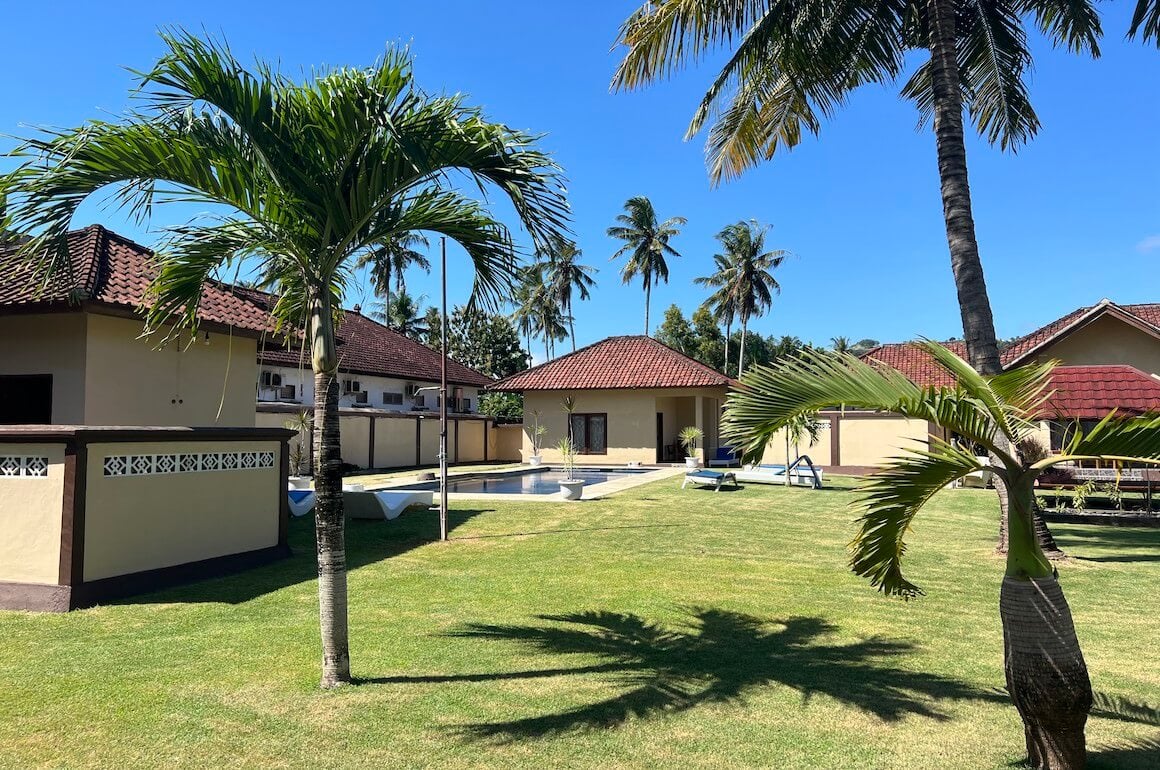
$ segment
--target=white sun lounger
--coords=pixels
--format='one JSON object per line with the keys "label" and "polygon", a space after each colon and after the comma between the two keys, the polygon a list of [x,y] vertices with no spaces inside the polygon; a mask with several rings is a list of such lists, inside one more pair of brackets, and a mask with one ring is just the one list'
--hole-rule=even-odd
{"label": "white sun lounger", "polygon": [[710,486],[714,487],[714,491],[720,491],[724,483],[728,482],[737,485],[737,480],[733,472],[723,472],[707,470],[702,469],[686,473],[681,488],[684,489],[690,484],[694,484],[698,486]]}
{"label": "white sun lounger", "polygon": [[[344,505],[350,518],[394,520],[408,507],[418,505],[430,507],[433,502],[433,492],[418,490],[383,491],[373,492],[355,491],[347,489],[344,493]],[[313,490],[290,490],[288,494],[290,511],[296,517],[304,515],[315,507],[315,494]]]}
{"label": "white sun lounger", "polygon": [[[744,483],[754,483],[785,484],[786,478],[784,466],[751,466],[734,472],[737,480]],[[790,473],[790,481],[791,485],[815,487],[814,471],[820,484],[824,474],[820,467],[814,467],[813,472],[808,468],[800,466],[793,469]]]}

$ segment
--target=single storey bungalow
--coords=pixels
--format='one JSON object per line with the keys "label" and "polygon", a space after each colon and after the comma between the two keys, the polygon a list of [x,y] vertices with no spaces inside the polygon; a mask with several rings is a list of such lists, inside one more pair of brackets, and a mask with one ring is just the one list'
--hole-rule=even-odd
{"label": "single storey bungalow", "polygon": [[[660,463],[677,461],[685,455],[676,438],[684,427],[695,426],[705,434],[697,455],[713,457],[719,445],[720,415],[732,379],[645,335],[611,337],[505,379],[492,386],[496,390],[522,393],[524,397],[524,431],[522,455],[525,462],[533,453],[533,433],[537,424],[547,430],[540,440],[544,462],[557,463],[562,459],[554,445],[568,434],[570,420],[574,443],[578,446],[580,462],[589,464]],[[574,398],[574,410],[569,418],[563,407],[563,398]]]}

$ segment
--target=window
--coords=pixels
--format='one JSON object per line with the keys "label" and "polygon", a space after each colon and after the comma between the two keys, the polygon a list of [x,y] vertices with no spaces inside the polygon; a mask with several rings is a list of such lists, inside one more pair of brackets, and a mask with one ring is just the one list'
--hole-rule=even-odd
{"label": "window", "polygon": [[[1064,443],[1071,440],[1075,433],[1077,420],[1058,422],[1053,420],[1050,424],[1050,448],[1052,452],[1060,452]],[[1079,420],[1078,424],[1081,431],[1086,434],[1100,421],[1096,420]]]}
{"label": "window", "polygon": [[572,439],[579,454],[607,454],[607,414],[571,414],[571,425]]}
{"label": "window", "polygon": [[52,375],[18,375],[0,376],[0,424],[52,424],[52,392],[53,380]]}
{"label": "window", "polygon": [[472,404],[471,399],[467,398],[461,400],[461,413],[470,413]]}
{"label": "window", "polygon": [[402,405],[403,401],[403,394],[395,392],[383,392],[383,403],[389,405]]}

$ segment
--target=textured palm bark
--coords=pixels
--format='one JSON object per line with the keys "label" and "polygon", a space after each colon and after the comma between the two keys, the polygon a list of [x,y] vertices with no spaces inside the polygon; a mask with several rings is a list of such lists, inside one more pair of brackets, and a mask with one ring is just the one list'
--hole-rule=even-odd
{"label": "textured palm bark", "polygon": [[1084,766],[1086,755],[1084,728],[1093,701],[1090,682],[1069,607],[1053,570],[1038,545],[1033,517],[1033,475],[1027,474],[1011,480],[1009,547],[1007,569],[1001,590],[1000,613],[1004,635],[1004,662],[1008,690],[1023,721],[1029,765],[1046,770],[1075,770]]}
{"label": "textured palm bark", "polygon": [[1070,609],[1057,579],[1050,576],[1036,579],[1005,578],[1001,590],[1000,610],[1004,635],[1005,669],[1007,687],[1024,723],[1028,761],[1031,767],[1047,770],[1076,770],[1085,766],[1086,758],[1084,729],[1092,701],[1092,691],[1086,666],[1075,631]]}
{"label": "textured palm bark", "polygon": [[332,374],[321,372],[315,374],[315,425],[321,427],[316,432],[317,454],[315,485],[316,498],[315,511],[321,636],[323,652],[321,687],[330,688],[351,681],[349,655],[346,563],[338,403],[338,381]]}
{"label": "textured palm bark", "polygon": [[933,118],[946,231],[969,361],[982,374],[998,374],[1001,368],[992,314],[975,234],[968,178],[963,124],[960,73],[956,52],[955,4],[949,0],[927,0],[927,19],[929,27],[934,111]]}

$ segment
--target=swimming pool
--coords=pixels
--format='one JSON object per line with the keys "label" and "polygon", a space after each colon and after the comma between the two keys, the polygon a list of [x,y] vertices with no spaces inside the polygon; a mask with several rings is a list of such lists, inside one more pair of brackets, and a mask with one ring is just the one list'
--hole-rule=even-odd
{"label": "swimming pool", "polygon": [[[448,493],[546,495],[560,493],[559,483],[568,477],[563,470],[549,469],[522,473],[449,479],[447,489]],[[651,469],[604,468],[586,469],[575,470],[573,477],[586,482],[586,486],[605,482],[649,472]],[[436,491],[440,488],[438,481],[394,487],[398,489],[431,490]]]}

